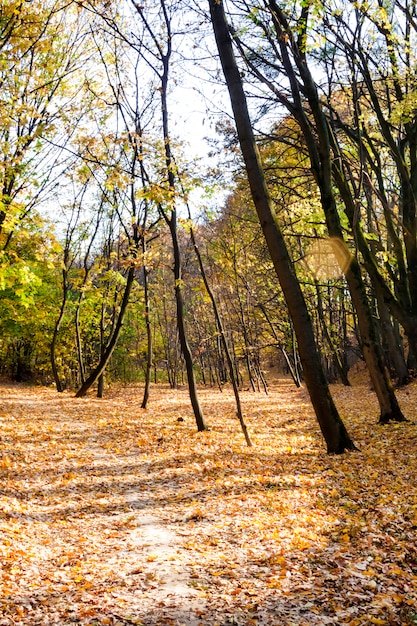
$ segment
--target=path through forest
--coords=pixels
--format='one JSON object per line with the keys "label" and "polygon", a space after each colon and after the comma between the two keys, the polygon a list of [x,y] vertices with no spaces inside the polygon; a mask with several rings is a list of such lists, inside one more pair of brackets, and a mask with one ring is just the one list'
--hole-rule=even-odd
{"label": "path through forest", "polygon": [[[211,431],[197,434],[186,391],[153,387],[148,411],[140,410],[140,387],[111,388],[104,399],[75,399],[71,393],[58,394],[52,389],[3,384],[0,388],[0,626],[72,624],[223,626],[227,624],[309,626],[328,624],[411,626],[417,624],[417,460],[417,427],[413,422],[377,427],[377,403],[365,380],[351,388],[335,387],[334,392],[343,417],[360,451],[337,457],[327,455],[304,390],[297,390],[289,381],[278,381],[267,395],[244,392],[242,402],[255,447],[247,449],[236,418],[231,390],[201,389],[201,400]],[[397,393],[406,415],[417,422],[417,387],[415,383]]]}

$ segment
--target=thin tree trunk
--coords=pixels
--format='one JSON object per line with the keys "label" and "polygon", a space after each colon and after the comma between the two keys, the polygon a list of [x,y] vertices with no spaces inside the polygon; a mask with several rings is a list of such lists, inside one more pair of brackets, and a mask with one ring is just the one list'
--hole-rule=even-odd
{"label": "thin tree trunk", "polygon": [[65,312],[65,307],[64,302],[61,306],[59,316],[54,328],[53,334],[50,346],[50,353],[51,367],[56,388],[56,391],[60,393],[64,391],[64,387],[60,379],[58,368],[56,362],[56,347],[59,329]]}
{"label": "thin tree trunk", "polygon": [[148,283],[148,271],[145,266],[143,269],[144,275],[144,289],[145,311],[145,319],[147,342],[147,354],[145,378],[145,384],[141,408],[145,409],[149,398],[150,386],[153,362],[153,351],[152,330],[150,316],[149,284]]}
{"label": "thin tree trunk", "polygon": [[[102,359],[104,354],[105,348],[105,313],[106,307],[103,300],[101,309],[100,328],[100,360]],[[104,394],[104,369],[100,374],[98,378],[97,391],[97,397],[102,398]],[[112,326],[114,326],[114,317],[113,315]],[[123,373],[125,374],[125,370]]]}
{"label": "thin tree trunk", "polygon": [[77,353],[78,367],[79,369],[80,383],[83,384],[85,380],[85,367],[84,363],[82,343],[81,339],[80,320],[80,314],[81,304],[83,296],[83,292],[81,291],[77,304],[75,316],[75,330]]}
{"label": "thin tree trunk", "polygon": [[320,321],[323,334],[326,341],[330,349],[333,360],[335,366],[342,384],[346,386],[350,386],[350,384],[347,373],[344,368],[339,355],[330,335],[324,315],[323,306],[319,285],[316,279],[315,283],[317,298],[317,308],[318,316]]}
{"label": "thin tree trunk", "polygon": [[[165,161],[169,190],[172,194],[173,202],[168,210],[160,206],[160,212],[168,225],[170,230],[173,248],[174,262],[175,297],[176,301],[177,323],[180,345],[186,368],[189,394],[198,431],[203,431],[207,429],[198,396],[191,352],[186,335],[182,277],[182,267],[177,228],[177,212],[175,204],[175,197],[176,181],[173,168],[174,162],[172,155],[169,129],[168,104],[167,98],[169,66],[172,48],[172,42],[169,19],[164,0],[161,0],[161,7],[163,11],[167,30],[166,44],[167,48],[165,54],[158,43],[163,69],[161,75],[161,100],[162,128],[164,141]],[[152,32],[152,36],[155,41],[155,36]],[[141,13],[139,6],[137,10]]]}
{"label": "thin tree trunk", "polygon": [[[292,339],[293,357],[294,367],[296,374],[296,375],[301,387],[302,375],[302,370],[300,373],[299,361],[300,361],[298,352],[297,347],[297,338],[293,322],[291,325]],[[314,330],[312,327],[313,336],[314,338]]]}
{"label": "thin tree trunk", "polygon": [[[210,299],[215,317],[216,323],[221,339],[229,370],[229,374],[233,389],[235,398],[237,414],[247,445],[251,447],[252,443],[243,415],[240,399],[239,391],[234,369],[232,357],[229,348],[226,338],[222,321],[213,291],[208,281],[204,266],[199,249],[197,245],[193,229],[191,227],[190,232],[191,239],[198,262],[200,271],[205,287]],[[189,218],[191,218],[190,211],[189,212]]]}
{"label": "thin tree trunk", "polygon": [[296,364],[294,369],[289,357],[278,336],[274,326],[269,316],[265,307],[262,303],[259,303],[259,306],[262,312],[270,327],[275,340],[276,340],[278,348],[280,349],[283,356],[286,362],[291,376],[296,387],[300,388],[301,384],[297,373]]}
{"label": "thin tree trunk", "polygon": [[174,254],[174,267],[175,289],[178,333],[182,352],[185,364],[190,398],[198,431],[203,431],[207,429],[199,401],[198,396],[191,351],[186,337],[184,307],[182,277],[181,259],[178,239],[176,225],[176,216],[173,212],[168,222],[170,228]]}
{"label": "thin tree trunk", "polygon": [[79,368],[80,383],[83,384],[85,380],[85,368],[81,335],[80,322],[80,312],[84,294],[84,290],[87,284],[91,269],[91,265],[88,264],[90,253],[98,232],[101,221],[102,207],[104,200],[103,198],[96,216],[96,221],[94,230],[88,244],[84,257],[84,274],[80,289],[79,295],[76,307],[75,318],[75,330],[77,353],[78,366]]}
{"label": "thin tree trunk", "polygon": [[237,66],[232,47],[232,43],[222,1],[209,0],[210,12],[218,49],[230,96],[240,144],[245,163],[252,196],[274,266],[285,297],[297,336],[299,351],[305,380],[321,431],[326,442],[328,453],[342,453],[346,450],[356,449],[341,419],[331,396],[317,351],[311,321],[299,283],[294,273],[287,249],[280,229],[278,225],[267,187],[250,119],[240,73]]}
{"label": "thin tree trunk", "polygon": [[87,378],[76,393],[76,397],[81,397],[85,396],[90,388],[98,379],[105,369],[110,359],[115,348],[121,331],[124,318],[129,302],[129,298],[135,275],[135,270],[134,266],[131,266],[128,272],[127,279],[118,317],[111,337],[103,353],[97,366]]}

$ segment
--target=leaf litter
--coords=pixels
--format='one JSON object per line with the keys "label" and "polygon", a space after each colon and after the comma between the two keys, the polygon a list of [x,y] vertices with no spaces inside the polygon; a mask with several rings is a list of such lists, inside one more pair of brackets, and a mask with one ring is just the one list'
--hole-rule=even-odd
{"label": "leaf litter", "polygon": [[242,393],[242,401],[254,448],[246,447],[236,416],[231,390],[200,389],[200,398],[210,430],[197,434],[186,389],[153,388],[148,410],[140,410],[141,387],[111,387],[105,399],[75,399],[71,393],[58,394],[52,389],[3,384],[0,388],[0,626],[71,624],[224,626],[228,624],[308,626],[327,624],[410,626],[417,625],[417,459],[417,383],[398,391],[398,399],[410,422],[384,426],[377,425],[378,406],[368,385],[362,381],[351,388],[336,386],[332,390],[341,414],[359,450],[339,457],[326,455],[305,389],[297,390],[289,381],[279,380],[266,394]]}

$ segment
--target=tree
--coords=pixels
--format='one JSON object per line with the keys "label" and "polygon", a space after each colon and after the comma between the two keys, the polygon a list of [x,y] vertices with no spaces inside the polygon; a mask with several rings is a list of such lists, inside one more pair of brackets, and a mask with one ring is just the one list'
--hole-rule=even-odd
{"label": "tree", "polygon": [[[266,13],[248,10],[244,14],[255,27],[260,29],[269,45],[266,52],[257,52],[250,43],[246,45],[236,36],[237,45],[248,67],[259,82],[270,90],[277,102],[287,108],[300,127],[309,157],[312,172],[318,188],[329,236],[343,242],[344,234],[333,185],[334,181],[338,184],[344,206],[354,237],[359,237],[358,224],[351,209],[350,199],[343,193],[342,178],[338,162],[333,156],[332,134],[324,112],[318,89],[309,66],[306,47],[311,5],[302,6],[299,17],[289,15],[275,1],[271,0],[265,9]],[[391,420],[400,421],[405,419],[398,404],[382,354],[358,259],[354,255],[345,272],[348,285],[358,318],[362,349],[380,406],[380,422],[385,423]],[[272,70],[272,76],[284,76],[287,82],[286,87],[278,88],[270,75]]]}
{"label": "tree", "polygon": [[16,225],[13,238],[4,254],[8,256],[1,279],[0,316],[0,369],[4,375],[10,376],[17,381],[30,382],[37,381],[50,382],[50,372],[49,347],[57,307],[59,303],[59,276],[56,268],[59,264],[61,248],[52,230],[52,226],[43,220],[38,213],[33,212],[31,221]]}
{"label": "tree", "polygon": [[[27,285],[29,294],[31,289],[27,279],[31,275],[30,266],[23,259],[15,259],[13,270],[9,265],[17,249],[12,242],[17,232],[21,236],[21,226],[29,232],[37,221],[36,209],[51,213],[59,177],[65,169],[74,165],[71,153],[63,153],[62,148],[73,134],[80,116],[88,105],[88,99],[78,98],[85,85],[82,66],[89,61],[84,33],[85,23],[75,5],[54,0],[43,2],[36,1],[28,3],[10,1],[3,3],[0,9],[0,76],[1,98],[0,141],[0,292],[12,270],[16,277],[18,268]],[[52,363],[57,386],[61,387],[54,357],[55,347],[61,317],[57,324],[55,336],[51,339]]]}
{"label": "tree", "polygon": [[293,271],[286,246],[272,207],[250,119],[240,73],[233,53],[232,42],[222,2],[209,0],[210,14],[220,58],[230,96],[240,144],[246,168],[253,199],[275,269],[277,273],[295,327],[306,384],[312,401],[321,430],[327,444],[327,451],[333,453],[341,453],[348,449],[355,448],[337,411],[328,388],[317,351],[311,322],[300,286]]}
{"label": "tree", "polygon": [[[55,1],[39,2],[35,1],[23,6],[21,2],[8,2],[3,5],[0,17],[0,53],[1,57],[0,78],[2,115],[0,125],[0,231],[5,237],[2,247],[7,245],[16,224],[25,219],[33,208],[56,182],[55,178],[58,153],[52,147],[59,134],[68,130],[67,122],[71,116],[71,127],[69,134],[73,132],[79,112],[74,103],[79,91],[83,89],[84,83],[83,78],[79,82],[81,64],[88,59],[82,36],[84,25],[75,7]],[[61,160],[60,168],[66,167]]]}
{"label": "tree", "polygon": [[218,332],[220,336],[228,367],[229,374],[233,389],[235,398],[237,414],[247,445],[251,447],[252,443],[244,418],[241,405],[239,393],[237,376],[236,376],[232,357],[227,340],[223,323],[213,290],[210,285],[197,241],[192,223],[191,213],[189,205],[187,205],[188,214],[188,218],[190,225],[190,235],[192,244],[196,255],[201,276],[212,306]]}
{"label": "tree", "polygon": [[160,0],[160,15],[162,31],[165,35],[164,41],[148,19],[143,7],[133,3],[143,24],[145,33],[150,39],[150,47],[139,45],[132,45],[147,63],[158,78],[161,101],[162,130],[165,156],[165,173],[167,186],[164,198],[158,204],[158,208],[170,231],[173,249],[174,267],[175,293],[178,331],[182,354],[185,362],[190,398],[198,430],[201,431],[206,429],[203,413],[199,402],[193,364],[193,360],[186,334],[183,290],[182,263],[177,229],[178,211],[178,186],[175,163],[172,151],[172,142],[169,127],[168,89],[173,45],[172,17],[164,0]]}
{"label": "tree", "polygon": [[[417,173],[417,109],[415,95],[415,45],[416,29],[414,4],[406,2],[380,2],[356,6],[348,2],[351,18],[347,21],[330,2],[326,6],[321,27],[326,29],[326,44],[320,56],[332,81],[329,85],[325,105],[328,119],[333,131],[334,149],[339,163],[335,178],[350,213],[358,226],[357,243],[381,304],[385,303],[394,317],[400,322],[408,339],[410,354],[416,363],[417,351],[417,225],[416,203]],[[332,48],[337,50],[338,70],[331,52]],[[364,207],[365,213],[357,207]]]}

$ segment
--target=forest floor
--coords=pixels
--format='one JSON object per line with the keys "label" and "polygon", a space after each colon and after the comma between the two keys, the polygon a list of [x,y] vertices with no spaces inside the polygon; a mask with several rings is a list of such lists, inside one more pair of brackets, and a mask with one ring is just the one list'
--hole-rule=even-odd
{"label": "forest floor", "polygon": [[338,456],[327,455],[305,390],[298,390],[286,379],[272,385],[268,394],[244,392],[241,400],[254,447],[247,448],[235,412],[231,390],[201,389],[200,398],[210,431],[197,433],[186,390],[152,387],[148,410],[140,409],[142,387],[114,387],[100,400],[92,396],[77,400],[71,392],[57,394],[53,388],[0,384],[0,625],[173,625],[198,626],[250,625],[311,626],[328,624],[414,626],[417,622],[417,381],[398,391],[399,402],[410,422],[377,426],[378,406],[369,385],[361,380],[351,388],[332,387],[340,413],[359,450]]}

